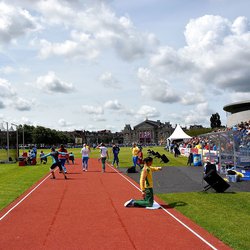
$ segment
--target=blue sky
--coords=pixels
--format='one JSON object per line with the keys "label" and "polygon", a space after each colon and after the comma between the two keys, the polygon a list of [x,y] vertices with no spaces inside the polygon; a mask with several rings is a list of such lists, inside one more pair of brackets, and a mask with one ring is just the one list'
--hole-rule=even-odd
{"label": "blue sky", "polygon": [[187,126],[195,124],[210,125],[209,120],[212,114],[217,112],[221,115],[222,124],[226,125],[226,114],[222,107],[230,103],[250,99],[250,3],[246,0],[190,0],[186,1],[174,0],[139,0],[135,1],[87,0],[83,1],[77,0],[15,0],[11,1],[0,1],[0,120],[8,121],[17,124],[39,125],[60,130],[83,129],[93,131],[107,129],[120,132],[126,124],[136,125],[146,119],[157,120]]}

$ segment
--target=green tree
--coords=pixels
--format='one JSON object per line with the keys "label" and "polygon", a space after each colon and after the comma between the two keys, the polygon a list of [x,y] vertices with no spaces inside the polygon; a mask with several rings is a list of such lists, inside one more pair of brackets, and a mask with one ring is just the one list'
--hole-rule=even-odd
{"label": "green tree", "polygon": [[220,115],[217,113],[214,114],[213,113],[210,119],[210,124],[212,129],[215,128],[220,128],[221,126],[221,124]]}
{"label": "green tree", "polygon": [[33,138],[33,131],[35,128],[36,127],[32,126],[24,124],[23,129],[24,127],[24,134],[25,140],[25,144],[30,144],[34,143]]}

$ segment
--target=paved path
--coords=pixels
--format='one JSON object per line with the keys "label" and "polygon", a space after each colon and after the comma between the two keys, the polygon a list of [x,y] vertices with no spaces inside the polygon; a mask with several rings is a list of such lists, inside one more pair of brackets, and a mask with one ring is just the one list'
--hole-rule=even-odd
{"label": "paved path", "polygon": [[173,209],[168,208],[166,204],[157,199],[158,203],[162,204],[162,209],[154,210],[149,210],[142,208],[127,208],[123,207],[124,202],[132,197],[141,198],[137,183],[108,165],[106,173],[101,173],[100,163],[94,159],[90,159],[89,172],[82,172],[79,158],[74,166],[69,166],[69,180],[64,180],[62,175],[56,172],[57,179],[53,180],[48,176],[22,196],[19,200],[0,212],[0,249],[117,249],[212,249],[230,249],[217,239],[185,217]]}
{"label": "paved path", "polygon": [[[154,189],[155,193],[167,193],[190,192],[198,192],[203,191],[203,187],[208,184],[203,180],[203,167],[189,166],[183,167],[164,167],[161,172],[155,172],[154,175],[155,182],[154,183]],[[235,183],[230,182],[230,187],[224,193],[241,192],[250,192],[250,181],[243,181]],[[140,173],[126,174],[138,183],[139,183]],[[215,190],[211,189],[207,192],[215,192]],[[227,175],[220,174],[224,179]],[[126,173],[126,169],[122,169],[123,172]]]}

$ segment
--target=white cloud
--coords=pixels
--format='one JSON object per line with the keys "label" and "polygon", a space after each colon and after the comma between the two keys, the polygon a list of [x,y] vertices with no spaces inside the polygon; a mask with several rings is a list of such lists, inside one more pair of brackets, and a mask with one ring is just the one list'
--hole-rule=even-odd
{"label": "white cloud", "polygon": [[104,107],[109,109],[116,110],[120,110],[122,109],[122,105],[117,101],[119,100],[110,100],[106,102],[105,101]]}
{"label": "white cloud", "polygon": [[5,106],[4,102],[0,100],[0,109],[4,109],[5,107]]}
{"label": "white cloud", "polygon": [[248,101],[250,100],[250,93],[238,92],[236,93],[231,93],[229,97],[230,97],[230,98],[227,103],[224,104],[227,105],[231,103],[231,102],[235,102]]}
{"label": "white cloud", "polygon": [[141,106],[138,110],[137,113],[137,115],[138,115],[144,119],[147,118],[152,118],[159,117],[160,113],[156,108],[146,105]]}
{"label": "white cloud", "polygon": [[107,120],[103,115],[95,114],[97,115],[93,115],[91,118],[93,121],[98,122],[106,122]]}
{"label": "white cloud", "polygon": [[9,5],[3,2],[0,2],[0,8],[1,12],[0,17],[0,46],[2,42],[3,43],[7,43],[14,40],[19,37],[27,34],[31,32],[37,31],[42,28],[41,27],[36,18],[31,15],[27,10],[19,8],[15,8],[13,5]]}
{"label": "white cloud", "polygon": [[21,124],[34,125],[34,123],[29,119],[31,118],[26,117],[22,117],[21,120]]}
{"label": "white cloud", "polygon": [[161,46],[155,52],[151,57],[150,60],[150,64],[152,68],[156,69],[161,72],[170,74],[170,75],[182,73],[183,74],[195,68],[195,66],[190,60],[188,56],[186,57],[185,53],[182,53],[182,51],[177,51],[170,47],[166,46],[165,47]]}
{"label": "white cloud", "polygon": [[39,56],[44,59],[54,55],[61,56],[65,56],[69,58],[83,58],[87,60],[92,60],[97,58],[102,51],[105,52],[107,49],[114,50],[119,57],[126,61],[131,61],[142,58],[149,52],[152,50],[152,46],[156,46],[158,42],[154,34],[150,33],[143,33],[138,31],[128,17],[124,16],[117,16],[108,6],[104,1],[97,1],[96,4],[90,3],[81,6],[76,9],[74,5],[66,4],[57,0],[53,0],[54,4],[50,2],[42,1],[39,3],[38,8],[44,16],[46,23],[54,25],[63,25],[67,30],[71,30],[70,35],[70,39],[60,42],[51,42],[45,39],[33,41],[33,45],[37,45],[40,49]]}
{"label": "white cloud", "polygon": [[22,111],[27,111],[31,110],[33,105],[34,105],[34,100],[32,99],[33,100],[29,100],[19,97],[17,99],[16,98],[14,102],[14,106],[17,110]]}
{"label": "white cloud", "polygon": [[47,75],[43,76],[39,76],[36,81],[36,87],[48,93],[67,93],[72,92],[74,88],[72,83],[68,83],[63,81],[59,78],[58,78],[54,72],[50,71]]}
{"label": "white cloud", "polygon": [[12,73],[16,71],[15,70],[13,67],[9,66],[4,66],[6,67],[1,67],[0,69],[0,73],[5,74],[7,75]]}
{"label": "white cloud", "polygon": [[81,59],[92,60],[96,58],[99,54],[99,50],[96,47],[93,40],[87,36],[85,41],[67,40],[63,42],[59,43],[52,43],[44,39],[39,41],[34,40],[31,44],[33,45],[37,45],[40,47],[39,56],[42,59],[46,59],[52,56],[61,56],[70,59]]}
{"label": "white cloud", "polygon": [[16,91],[12,86],[10,82],[9,82],[5,79],[0,78],[0,96],[3,97],[12,97],[16,95]]}
{"label": "white cloud", "polygon": [[[22,0],[0,1],[0,48],[8,44],[1,55],[0,72],[7,80],[0,78],[0,108],[5,117],[19,117],[20,110],[28,110],[32,119],[57,127],[72,127],[81,124],[90,124],[99,129],[106,128],[107,124],[132,123],[140,122],[147,117],[162,119],[164,117],[171,122],[182,121],[181,124],[192,123],[207,123],[212,111],[220,111],[224,103],[249,99],[250,91],[250,28],[247,16],[241,16],[243,12],[236,9],[231,15],[227,8],[220,12],[224,16],[239,16],[230,20],[222,16],[207,15],[196,18],[199,11],[199,3],[194,13],[190,8],[181,16],[162,15],[162,10],[158,9],[164,3],[167,9],[168,3],[161,0],[159,6],[150,0],[146,5],[140,6],[140,16],[135,10],[139,7],[140,3],[116,3],[111,0],[49,0]],[[40,116],[30,108],[34,104],[25,95],[26,100],[19,96],[26,89],[32,90],[35,86],[42,91],[33,91],[31,96],[37,99],[42,110],[47,110],[48,104],[54,99],[53,95],[45,95],[40,93],[68,93],[69,101],[64,109],[64,119],[51,119],[50,114]],[[148,16],[148,7],[152,7],[153,19]],[[184,36],[176,41],[176,35],[184,31]],[[65,98],[58,98],[58,106],[65,102]],[[67,80],[63,78],[61,72],[67,72]],[[182,26],[188,18],[193,18],[186,24],[186,28]],[[216,6],[210,13],[219,13]],[[69,126],[67,116],[71,119],[73,125]],[[159,42],[153,32],[163,40]],[[101,88],[95,89],[97,80]],[[81,108],[83,98],[86,105]],[[152,107],[156,101],[157,109]],[[211,7],[216,5],[214,0]],[[241,3],[236,5],[242,8]],[[96,99],[100,102],[97,106]],[[74,107],[79,107],[78,112]],[[34,79],[33,84],[28,85]]]}
{"label": "white cloud", "polygon": [[58,120],[58,123],[60,127],[67,127],[72,126],[72,123],[69,122],[62,118]]}
{"label": "white cloud", "polygon": [[43,15],[44,20],[47,24],[48,21],[50,24],[57,25],[63,23],[65,23],[67,25],[70,19],[74,18],[75,14],[75,13],[71,6],[65,1],[52,0],[48,1],[38,1],[36,6]]}
{"label": "white cloud", "polygon": [[85,113],[92,115],[100,115],[104,114],[104,111],[102,107],[100,106],[94,107],[96,106],[86,105],[82,105],[82,111]]}
{"label": "white cloud", "polygon": [[200,125],[210,124],[210,118],[213,113],[217,113],[212,109],[210,108],[207,102],[203,102],[205,103],[197,104],[193,109],[185,110],[181,111],[177,113],[173,113],[168,116],[168,119],[173,120],[177,123],[182,124],[186,126],[188,124],[202,124]]}
{"label": "white cloud", "polygon": [[167,80],[156,77],[158,76],[153,75],[149,69],[143,68],[139,68],[137,74],[137,76],[140,81],[140,85],[142,93],[142,95],[150,98],[153,100],[165,103],[172,103],[176,102],[180,100],[179,94],[175,93],[175,92],[170,85]]}
{"label": "white cloud", "polygon": [[29,69],[25,67],[23,67],[17,68],[17,69],[7,65],[8,66],[4,66],[0,68],[0,73],[7,75],[9,75],[15,73],[19,73],[24,74],[29,72]]}
{"label": "white cloud", "polygon": [[161,47],[150,57],[150,65],[155,72],[159,72],[164,75],[173,82],[173,80],[180,82],[182,81],[185,85],[195,89],[200,89],[200,92],[209,87],[210,91],[219,90],[231,92],[250,92],[250,75],[249,71],[250,63],[250,26],[247,17],[238,17],[233,22],[220,16],[206,15],[192,20],[186,25],[185,36],[187,45],[177,50],[169,47]]}
{"label": "white cloud", "polygon": [[121,87],[121,86],[118,80],[113,76],[111,72],[106,72],[102,74],[99,78],[99,79],[103,84],[106,87],[116,89],[120,89]]}
{"label": "white cloud", "polygon": [[232,25],[232,29],[233,33],[235,33],[237,35],[241,35],[245,33],[249,32],[250,28],[250,24],[247,18],[243,16],[240,16],[236,18]]}
{"label": "white cloud", "polygon": [[189,110],[189,112],[185,112],[185,114],[183,114],[181,120],[183,123],[184,124],[204,124],[202,125],[209,123],[210,118],[213,113],[215,113],[209,106],[207,102],[199,104],[193,109]]}
{"label": "white cloud", "polygon": [[213,50],[213,46],[218,44],[222,44],[223,42],[224,37],[225,37],[231,34],[230,23],[230,21],[225,18],[223,18],[220,16],[206,15],[196,19],[191,19],[187,25],[186,26],[185,35],[186,41],[188,46],[192,48],[200,48],[204,49],[204,48],[208,49],[212,48]]}
{"label": "white cloud", "polygon": [[202,93],[194,92],[186,92],[182,97],[181,102],[182,104],[187,105],[191,105],[205,102],[205,99]]}

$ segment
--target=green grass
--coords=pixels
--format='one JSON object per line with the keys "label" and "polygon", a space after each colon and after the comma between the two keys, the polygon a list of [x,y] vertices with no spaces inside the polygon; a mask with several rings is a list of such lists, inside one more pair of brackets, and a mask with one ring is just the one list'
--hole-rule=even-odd
{"label": "green grass", "polygon": [[250,241],[248,232],[250,227],[250,193],[245,192],[239,193],[214,193],[199,192],[195,193],[186,193],[164,194],[158,194],[157,196],[159,197],[172,207],[176,209],[189,218],[233,248],[234,249],[241,250],[250,249]]}
{"label": "green grass", "polygon": [[[8,157],[8,153],[7,150],[3,149],[0,149],[0,162],[3,161],[7,161]],[[15,149],[10,149],[9,152],[9,157],[11,157],[14,161],[17,157],[17,153]]]}
{"label": "green grass", "polygon": [[28,189],[35,183],[49,172],[49,168],[47,165],[27,166],[23,167],[19,167],[17,163],[13,164],[0,164],[0,210],[5,207],[17,198],[24,192]]}
{"label": "green grass", "polygon": [[[172,154],[168,152],[162,147],[144,147],[143,150],[144,157],[148,156],[147,155],[147,150],[150,149],[160,153],[161,154],[166,154],[170,161],[166,164],[159,161],[161,160],[157,158],[154,158],[153,166],[158,166],[186,166],[187,160],[187,158],[183,156],[176,157]],[[132,166],[132,149],[129,147],[122,147],[119,154],[120,166],[121,167],[127,167]],[[92,149],[90,157],[93,158],[98,158],[99,156],[99,150],[97,149]],[[114,160],[113,159],[112,150],[113,149],[109,148],[110,161]],[[80,157],[80,153],[79,156],[77,157]]]}
{"label": "green grass", "polygon": [[[250,249],[250,239],[247,233],[250,226],[250,193],[245,192],[239,193],[212,193],[199,192],[195,193],[185,193],[161,194],[157,195],[168,204],[178,210],[182,213],[230,246],[237,250],[241,250]],[[5,207],[17,198],[31,186],[48,173],[51,160],[49,159],[47,164],[43,165],[19,167],[17,164],[0,164],[0,210]],[[157,151],[161,154],[165,153],[170,161],[168,164],[160,163],[159,159],[154,159],[153,166],[186,166],[187,158],[183,156],[176,158],[171,154],[165,151],[163,147],[150,147],[150,149]],[[131,148],[127,147],[122,147],[119,155],[120,161],[120,166],[126,168],[132,165],[132,161]],[[92,158],[99,158],[99,149],[92,149],[90,156]],[[74,153],[76,158],[81,158],[80,148],[67,150]],[[113,158],[111,148],[109,148],[110,162]],[[149,148],[144,147],[143,152],[145,157]],[[45,154],[51,150],[44,150]],[[38,149],[38,154],[41,152]]]}

